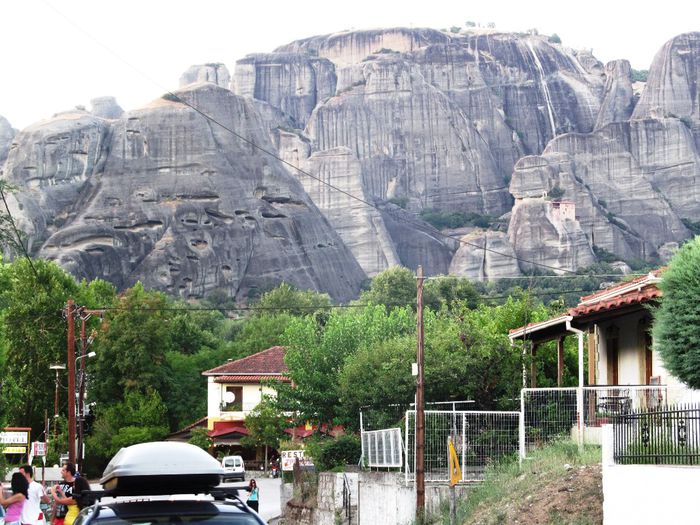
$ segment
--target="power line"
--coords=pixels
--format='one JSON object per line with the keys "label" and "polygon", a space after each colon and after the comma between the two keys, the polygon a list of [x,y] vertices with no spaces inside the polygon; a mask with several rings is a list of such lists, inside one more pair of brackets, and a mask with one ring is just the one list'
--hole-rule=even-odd
{"label": "power line", "polygon": [[[125,64],[154,85],[166,91],[166,94],[170,96],[208,120],[257,150],[270,156],[283,164],[320,183],[355,200],[381,212],[382,211],[377,205],[344,190],[320,178],[313,175],[283,159],[276,154],[260,146],[251,140],[244,137],[215,119],[168,89],[162,86],[136,67],[131,64],[81,27],[44,0],[45,4],[67,21]],[[575,274],[575,271],[557,267],[533,261],[486,247],[486,242],[481,246],[451,235],[435,230],[437,235],[481,250],[536,266],[550,269],[555,271]],[[388,210],[384,210],[395,219],[408,224],[415,228],[423,226],[402,216],[393,214]]]}

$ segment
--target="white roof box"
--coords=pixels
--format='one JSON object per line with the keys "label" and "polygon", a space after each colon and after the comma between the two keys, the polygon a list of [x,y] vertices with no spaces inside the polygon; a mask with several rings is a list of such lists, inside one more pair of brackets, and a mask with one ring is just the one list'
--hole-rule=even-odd
{"label": "white roof box", "polygon": [[121,449],[112,459],[106,467],[100,482],[105,490],[115,495],[149,495],[172,494],[192,494],[205,492],[219,484],[224,471],[220,463],[199,447],[185,443],[175,442],[152,442],[139,444]]}

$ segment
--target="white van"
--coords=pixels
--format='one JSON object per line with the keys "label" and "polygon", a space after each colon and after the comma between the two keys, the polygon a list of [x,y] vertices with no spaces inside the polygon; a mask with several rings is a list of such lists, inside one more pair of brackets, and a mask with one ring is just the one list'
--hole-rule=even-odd
{"label": "white van", "polygon": [[243,460],[241,456],[226,456],[222,458],[221,464],[224,469],[224,473],[222,481],[225,482],[231,480],[236,480],[245,481],[245,468]]}

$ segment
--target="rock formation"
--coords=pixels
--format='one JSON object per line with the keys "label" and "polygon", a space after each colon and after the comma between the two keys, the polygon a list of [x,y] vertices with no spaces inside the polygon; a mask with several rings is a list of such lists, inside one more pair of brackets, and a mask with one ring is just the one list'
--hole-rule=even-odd
{"label": "rock formation", "polygon": [[212,83],[218,86],[226,89],[230,89],[231,78],[227,67],[221,63],[210,63],[201,65],[193,65],[181,76],[179,84],[181,88],[192,84],[205,82]]}
{"label": "rock formation", "polygon": [[[230,133],[214,125],[186,105],[160,98],[149,106],[129,113],[113,123],[92,116],[66,115],[21,132],[7,162],[9,179],[25,190],[18,194],[25,219],[32,222],[34,239],[42,244],[39,255],[56,261],[80,278],[104,277],[122,288],[141,281],[147,286],[185,297],[202,297],[217,289],[239,298],[286,281],[303,288],[321,290],[342,301],[355,296],[365,276],[356,261],[296,181],[273,159],[257,155],[257,151]],[[270,149],[267,133],[251,103],[213,84],[198,84],[176,94],[212,116],[244,138]]]}
{"label": "rock formation", "polygon": [[610,123],[626,121],[630,119],[635,104],[633,86],[632,88],[631,67],[628,61],[624,60],[618,60],[608,63],[605,68],[606,74],[606,85],[603,99],[596,123],[596,129],[599,129]]}
{"label": "rock formation", "polygon": [[121,117],[124,112],[117,102],[115,98],[110,96],[96,98],[91,100],[91,107],[92,105],[91,113],[95,116],[105,119],[116,119]]}
{"label": "rock formation", "polygon": [[520,274],[517,257],[505,233],[499,232],[478,230],[461,237],[462,243],[452,259],[449,269],[449,274],[481,281],[496,280],[500,278],[516,276]]}
{"label": "rock formation", "polygon": [[11,125],[9,121],[0,115],[0,166],[1,168],[7,156],[13,139],[17,132]]}

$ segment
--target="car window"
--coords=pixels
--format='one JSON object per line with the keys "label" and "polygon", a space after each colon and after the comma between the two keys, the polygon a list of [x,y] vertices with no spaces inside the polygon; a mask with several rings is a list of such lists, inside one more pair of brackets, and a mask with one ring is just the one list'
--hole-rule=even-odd
{"label": "car window", "polygon": [[260,523],[253,515],[245,514],[222,513],[215,516],[206,515],[200,516],[188,516],[176,515],[155,517],[151,516],[145,519],[141,519],[137,517],[124,519],[113,517],[102,519],[98,517],[93,523],[98,525],[259,525]]}
{"label": "car window", "polygon": [[242,466],[242,461],[240,459],[236,459],[235,462],[235,466],[238,467]]}
{"label": "car window", "polygon": [[224,460],[224,466],[226,467],[230,467],[234,466],[234,460],[232,459],[228,459]]}

